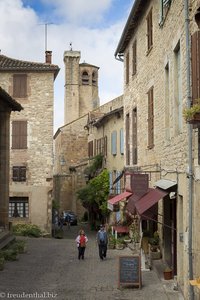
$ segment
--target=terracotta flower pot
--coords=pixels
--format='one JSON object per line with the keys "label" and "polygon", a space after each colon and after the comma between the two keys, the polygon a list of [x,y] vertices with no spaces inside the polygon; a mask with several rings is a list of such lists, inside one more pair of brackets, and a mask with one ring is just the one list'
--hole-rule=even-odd
{"label": "terracotta flower pot", "polygon": [[168,270],[170,271],[164,271],[163,273],[165,281],[166,280],[171,280],[172,278],[172,270]]}

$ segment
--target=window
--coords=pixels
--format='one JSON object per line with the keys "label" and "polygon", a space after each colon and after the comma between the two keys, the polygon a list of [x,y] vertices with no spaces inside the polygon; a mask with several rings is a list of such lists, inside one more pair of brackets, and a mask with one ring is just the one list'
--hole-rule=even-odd
{"label": "window", "polygon": [[97,74],[98,73],[94,72],[92,74],[92,85],[97,85]]}
{"label": "window", "polygon": [[129,82],[129,53],[127,53],[126,58],[126,84],[130,83]]}
{"label": "window", "polygon": [[26,167],[24,166],[13,166],[13,175],[12,177],[13,181],[17,182],[21,182],[26,181]]}
{"label": "window", "polygon": [[107,136],[103,137],[94,141],[94,155],[103,154],[101,155],[107,156]]}
{"label": "window", "polygon": [[135,75],[137,70],[137,56],[136,45],[136,41],[134,41],[132,49],[132,75]]}
{"label": "window", "polygon": [[124,131],[122,127],[120,130],[120,154],[122,154],[123,156],[124,152]]}
{"label": "window", "polygon": [[12,124],[12,149],[26,149],[27,147],[27,121],[13,121]]}
{"label": "window", "polygon": [[199,73],[200,67],[200,59],[199,61],[200,53],[200,47],[199,49],[200,41],[200,31],[197,31],[192,35],[191,40],[191,57],[192,65],[191,63],[192,75],[192,102],[194,105],[196,101],[199,97],[200,99],[200,75],[199,77],[200,71]]}
{"label": "window", "polygon": [[29,208],[28,197],[10,197],[9,202],[9,217],[14,217],[27,218],[29,215]]}
{"label": "window", "polygon": [[27,75],[25,74],[14,74],[13,77],[13,97],[19,98],[23,98],[27,97]]}
{"label": "window", "polygon": [[93,141],[90,141],[88,144],[88,157],[93,157]]}
{"label": "window", "polygon": [[182,130],[182,112],[183,108],[182,99],[182,86],[181,67],[181,58],[180,47],[180,43],[179,41],[177,45],[175,48],[174,53],[175,57],[174,66],[174,102],[175,100],[174,107],[174,114],[175,130],[175,134],[179,134]]}
{"label": "window", "polygon": [[167,15],[171,4],[171,0],[160,0],[160,20],[159,25],[162,26]]}
{"label": "window", "polygon": [[132,114],[132,158],[133,164],[137,164],[137,108],[134,108]]}
{"label": "window", "polygon": [[148,92],[148,148],[151,149],[154,147],[154,107],[153,90],[153,86]]}
{"label": "window", "polygon": [[169,96],[170,92],[169,77],[169,65],[167,62],[167,65],[165,67],[165,134],[166,140],[169,140],[170,138],[170,105]]}
{"label": "window", "polygon": [[87,72],[85,70],[82,74],[82,84],[85,85],[89,85],[89,76]]}
{"label": "window", "polygon": [[116,155],[117,153],[117,131],[113,131],[111,134],[111,153],[112,155]]}
{"label": "window", "polygon": [[130,121],[129,114],[127,114],[126,117],[126,125],[125,123],[126,129],[126,164],[129,165],[130,165]]}
{"label": "window", "polygon": [[153,29],[152,14],[152,9],[151,9],[148,15],[146,21],[147,19],[147,47],[148,51],[152,48],[153,44]]}

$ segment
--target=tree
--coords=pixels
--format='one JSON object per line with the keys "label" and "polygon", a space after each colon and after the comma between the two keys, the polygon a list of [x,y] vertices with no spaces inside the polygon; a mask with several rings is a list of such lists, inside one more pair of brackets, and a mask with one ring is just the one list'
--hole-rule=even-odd
{"label": "tree", "polygon": [[109,211],[107,208],[107,201],[109,193],[109,174],[108,172],[105,168],[101,173],[89,181],[89,183],[84,187],[80,189],[77,193],[78,199],[80,199],[83,205],[87,210],[88,208],[90,221],[92,224],[97,219],[105,221],[106,216],[107,216]]}

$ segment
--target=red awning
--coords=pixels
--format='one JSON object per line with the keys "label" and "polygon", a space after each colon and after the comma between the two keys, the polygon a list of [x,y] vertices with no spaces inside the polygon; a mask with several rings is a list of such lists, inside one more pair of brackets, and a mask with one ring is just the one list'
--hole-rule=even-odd
{"label": "red awning", "polygon": [[130,192],[126,192],[128,191],[124,192],[123,193],[116,196],[111,199],[108,200],[108,203],[112,204],[112,205],[117,203],[123,199],[124,199],[130,196],[131,195],[133,194]]}
{"label": "red awning", "polygon": [[142,197],[137,201],[135,202],[135,206],[138,213],[141,215],[150,208],[154,205],[162,198],[168,194],[168,193],[157,188],[154,189],[150,188],[149,188],[148,192]]}

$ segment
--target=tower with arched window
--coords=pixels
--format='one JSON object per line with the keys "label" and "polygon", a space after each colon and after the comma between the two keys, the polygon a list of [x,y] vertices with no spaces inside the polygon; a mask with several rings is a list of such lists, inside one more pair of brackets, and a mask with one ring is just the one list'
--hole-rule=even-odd
{"label": "tower with arched window", "polygon": [[65,74],[65,85],[64,108],[64,124],[67,124],[79,118],[90,111],[93,110],[99,106],[98,83],[98,71],[99,67],[86,63],[80,63],[80,59],[81,55],[80,51],[75,51],[71,50],[64,52]]}

